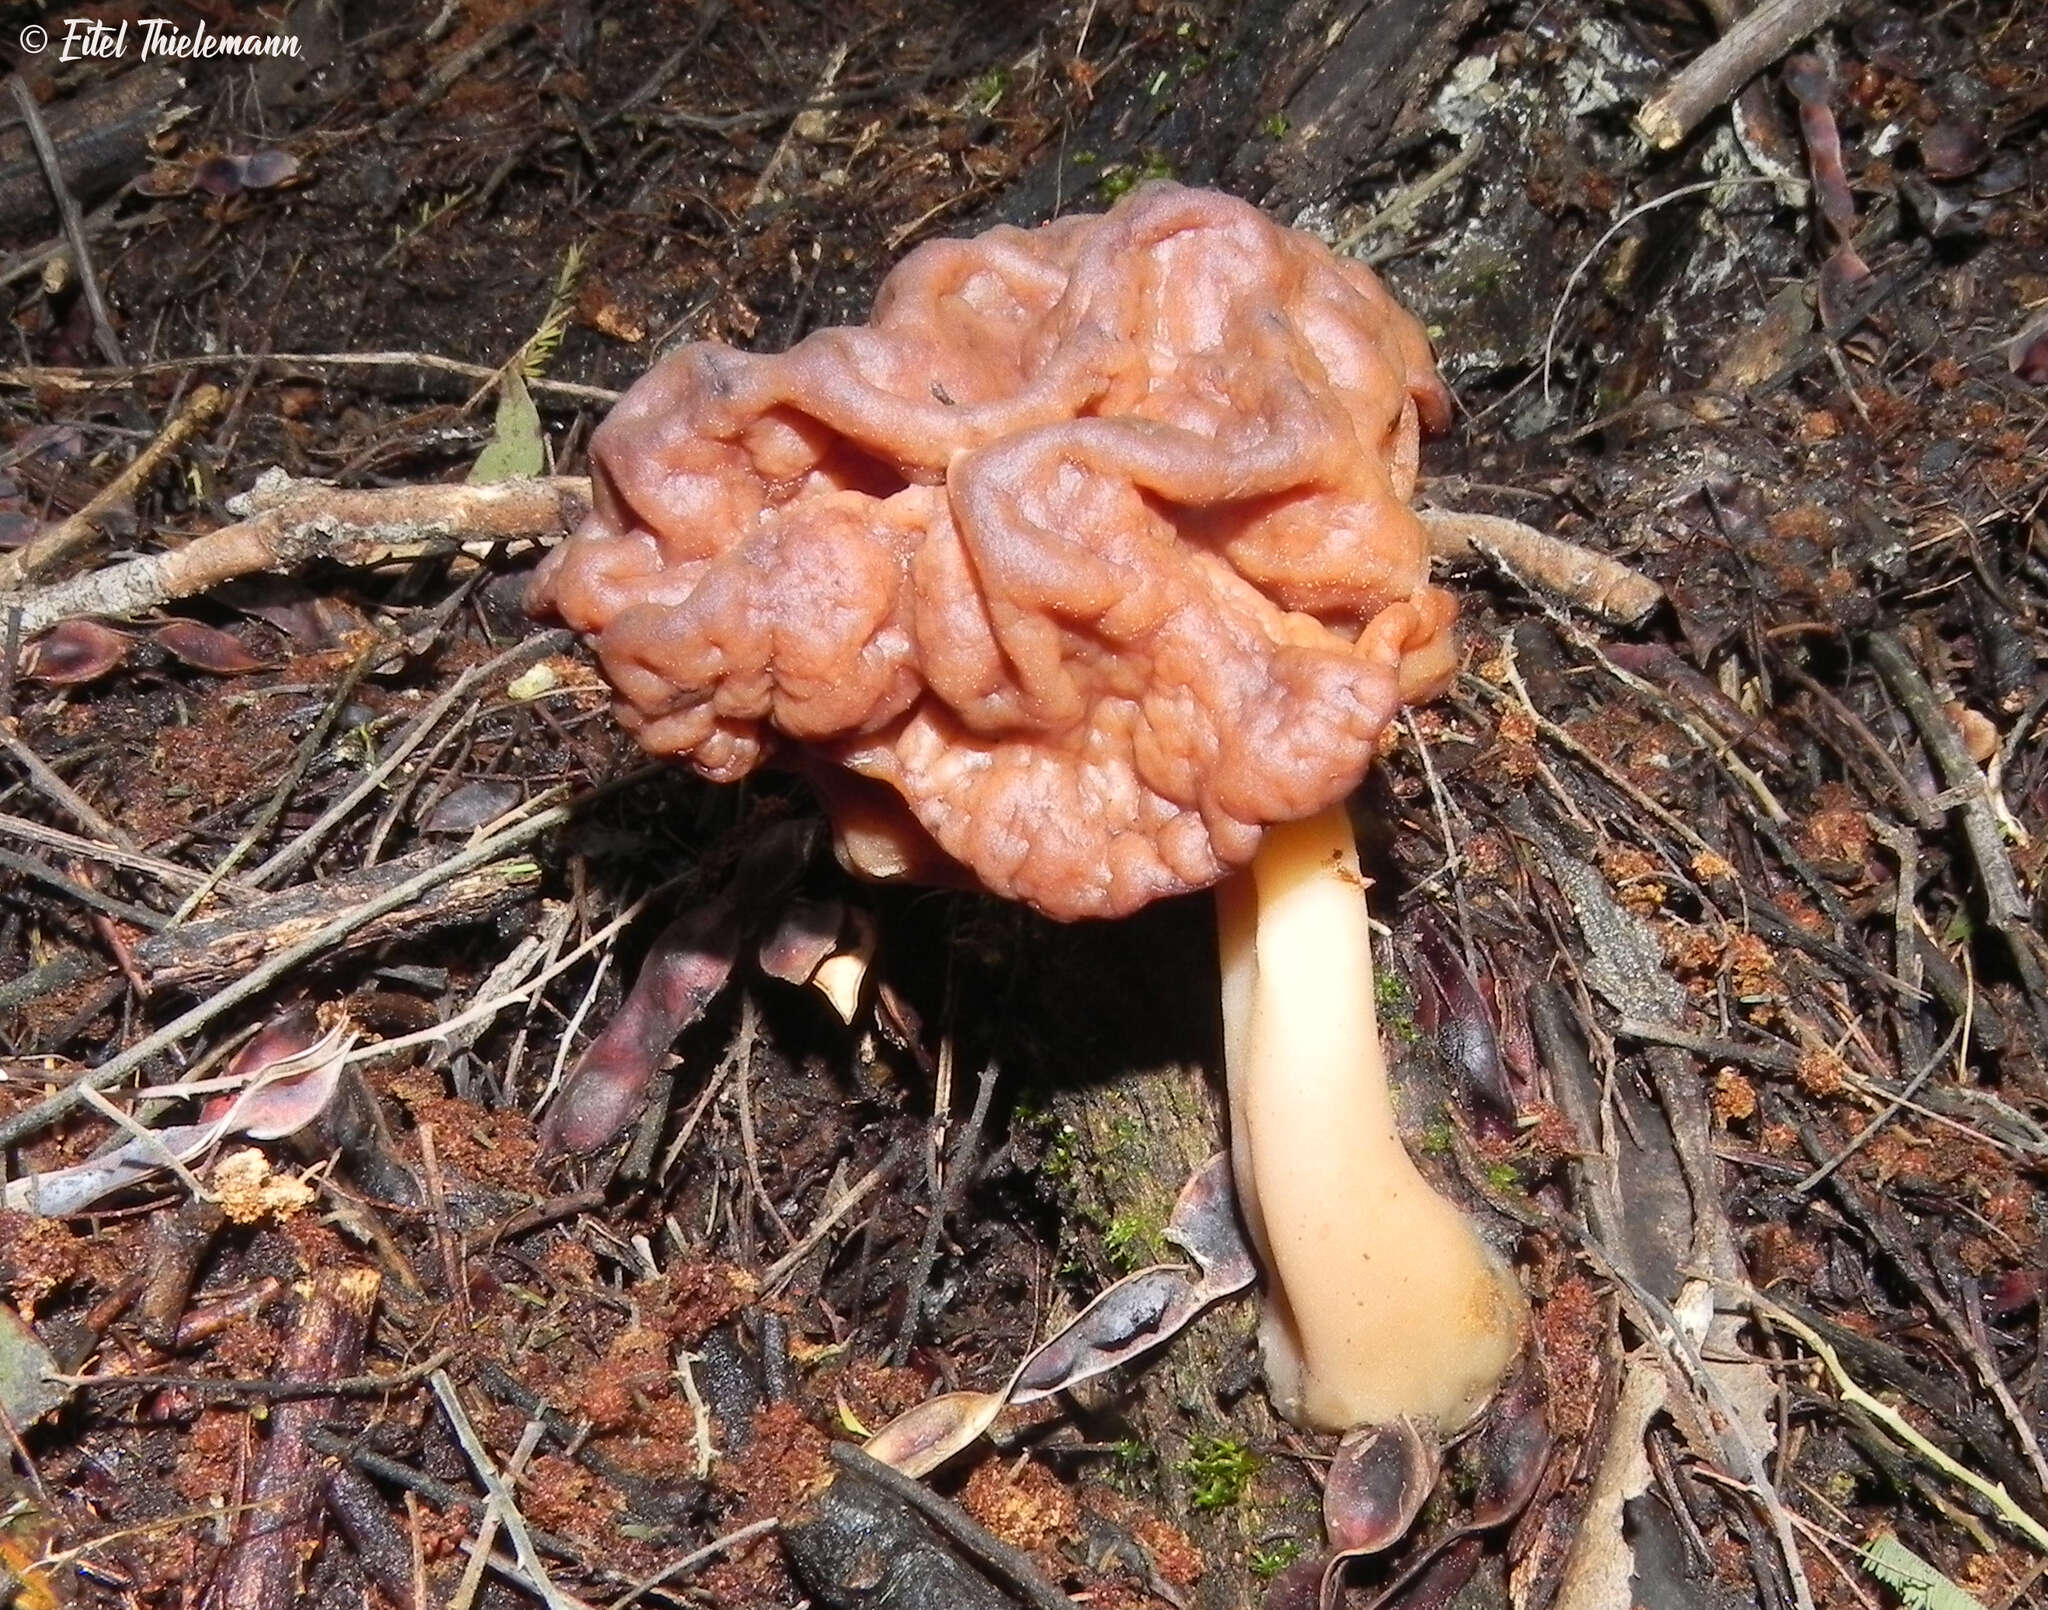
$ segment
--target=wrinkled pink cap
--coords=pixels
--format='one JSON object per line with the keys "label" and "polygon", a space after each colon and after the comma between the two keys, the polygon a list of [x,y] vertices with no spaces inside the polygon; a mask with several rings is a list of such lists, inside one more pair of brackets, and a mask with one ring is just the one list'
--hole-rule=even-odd
{"label": "wrinkled pink cap", "polygon": [[1226,195],[1154,183],[1099,214],[920,246],[885,279],[867,326],[819,330],[778,356],[695,343],[667,357],[633,387],[593,437],[594,513],[541,568],[530,603],[587,635],[617,696],[618,716],[648,752],[682,757],[711,779],[736,780],[779,749],[819,781],[855,869],[934,878],[949,869],[1058,918],[1109,917],[1209,884],[1250,860],[1265,825],[1309,815],[1355,788],[1399,705],[1439,690],[1453,666],[1451,598],[1426,583],[1427,541],[1409,509],[1422,427],[1442,428],[1450,408],[1422,330],[1369,271]]}

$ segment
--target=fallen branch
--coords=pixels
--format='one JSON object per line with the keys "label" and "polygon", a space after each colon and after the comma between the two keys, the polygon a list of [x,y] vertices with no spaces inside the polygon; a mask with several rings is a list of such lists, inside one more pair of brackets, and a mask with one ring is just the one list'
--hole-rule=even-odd
{"label": "fallen branch", "polygon": [[[405,858],[338,877],[321,879],[258,898],[226,915],[150,935],[134,947],[134,959],[151,986],[199,990],[216,987],[280,952],[335,913],[368,901],[432,868],[444,852],[431,846]],[[517,859],[486,866],[447,881],[413,901],[367,923],[336,942],[336,954],[356,952],[398,939],[490,920],[537,887],[541,870],[532,861]]]}
{"label": "fallen branch", "polygon": [[381,1280],[374,1269],[318,1272],[287,1339],[278,1371],[292,1385],[327,1386],[326,1392],[276,1403],[269,1411],[270,1434],[264,1439],[234,1543],[219,1573],[219,1599],[225,1610],[266,1610],[294,1602],[303,1561],[317,1542],[319,1488],[315,1479],[319,1458],[307,1435],[335,1412],[332,1384],[353,1374],[358,1367]]}
{"label": "fallen branch", "polygon": [[1709,115],[1728,101],[1761,71],[1783,57],[1799,41],[1821,28],[1843,7],[1847,0],[1769,0],[1744,16],[1713,45],[1673,77],[1640,109],[1635,119],[1636,128],[1653,147],[1662,150],[1676,146]]}
{"label": "fallen branch", "polygon": [[1632,626],[1650,615],[1665,598],[1660,586],[1614,559],[1507,518],[1428,508],[1416,510],[1429,535],[1433,556],[1452,562],[1485,557],[1526,583],[1533,583],[1610,622]]}
{"label": "fallen branch", "polygon": [[289,571],[317,559],[358,567],[444,555],[472,542],[558,541],[589,511],[589,481],[582,477],[554,477],[470,485],[431,485],[348,491],[272,471],[229,507],[239,521],[167,552],[134,559],[77,579],[0,600],[0,610],[17,605],[24,637],[76,616],[125,619],[253,573]]}
{"label": "fallen branch", "polygon": [[1984,772],[1964,746],[1962,736],[1945,709],[1946,689],[1937,694],[1898,637],[1887,631],[1872,632],[1867,644],[1869,658],[1919,734],[1945,784],[1959,800],[1965,839],[1979,873],[1989,924],[2005,940],[2039,1018],[2048,1023],[2048,973],[2044,973],[2038,938],[2031,925],[2031,904],[2021,884],[1991,802],[1990,786]]}

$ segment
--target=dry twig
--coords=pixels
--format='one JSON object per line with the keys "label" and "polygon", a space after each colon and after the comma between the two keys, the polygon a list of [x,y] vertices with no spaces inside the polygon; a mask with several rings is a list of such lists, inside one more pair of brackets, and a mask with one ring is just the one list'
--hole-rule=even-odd
{"label": "dry twig", "polygon": [[1766,0],[1663,86],[1639,111],[1635,120],[1639,132],[1657,149],[1668,149],[1678,144],[1704,119],[1740,91],[1754,76],[1786,54],[1796,43],[1825,25],[1847,0]]}
{"label": "dry twig", "polygon": [[139,558],[11,599],[0,596],[0,607],[17,602],[24,636],[75,616],[126,619],[243,576],[269,571],[286,572],[317,558],[357,567],[449,554],[468,542],[559,541],[589,510],[589,483],[585,477],[558,477],[488,483],[344,490],[271,472],[230,508],[245,518],[171,551]]}

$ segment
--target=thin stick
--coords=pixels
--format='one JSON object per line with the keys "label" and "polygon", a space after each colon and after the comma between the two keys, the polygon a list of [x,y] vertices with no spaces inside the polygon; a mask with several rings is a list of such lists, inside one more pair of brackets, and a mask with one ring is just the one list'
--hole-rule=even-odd
{"label": "thin stick", "polygon": [[[152,877],[166,887],[188,891],[207,882],[207,874],[156,856],[83,838],[23,817],[0,812],[0,835]],[[232,883],[226,887],[241,897],[251,893],[243,884]],[[109,824],[101,824],[111,835],[125,841],[127,836]]]}
{"label": "thin stick", "polygon": [[740,1527],[689,1553],[629,1588],[608,1606],[605,1610],[623,1610],[650,1590],[676,1578],[739,1546],[777,1530],[782,1524],[779,1517],[769,1517]]}
{"label": "thin stick", "polygon": [[63,176],[60,159],[37,104],[23,77],[17,73],[10,78],[9,86],[51,190],[93,323],[96,344],[106,362],[119,368],[126,365],[125,353],[116,337],[87,246],[80,209]]}
{"label": "thin stick", "polygon": [[2006,942],[2038,1018],[2048,1023],[2048,981],[2030,922],[2031,904],[2023,891],[1990,801],[1990,788],[1983,771],[1970,756],[1941,702],[1936,693],[1898,637],[1887,630],[1871,633],[1865,649],[1882,678],[1907,713],[1950,790],[1960,791],[1964,836],[1977,867],[1990,924]]}
{"label": "thin stick", "polygon": [[175,915],[176,922],[183,923],[267,834],[284,813],[302,780],[326,747],[327,741],[363,677],[390,652],[389,640],[380,638],[367,646],[347,668],[326,703],[323,713],[299,744],[293,760],[280,783],[244,833],[214,867],[206,882],[184,899]]}
{"label": "thin stick", "polygon": [[267,888],[315,854],[329,833],[386,780],[456,705],[481,684],[513,674],[549,654],[567,649],[574,640],[571,632],[556,630],[537,633],[519,642],[490,661],[463,672],[445,692],[411,720],[379,758],[375,765],[311,824],[248,875],[248,882]]}
{"label": "thin stick", "polygon": [[1637,218],[1678,199],[1725,186],[1776,182],[1766,178],[1731,177],[1687,184],[1653,198],[1626,211],[1597,239],[1572,270],[1554,308],[1544,341],[1540,371],[1543,396],[1547,408],[1551,401],[1550,377],[1557,331],[1577,284],[1609,241]]}
{"label": "thin stick", "polygon": [[1785,55],[1796,43],[1825,25],[1843,6],[1847,0],[1769,0],[1739,19],[1721,38],[1672,78],[1641,109],[1634,120],[1639,131],[1657,149],[1670,149],[1764,69]]}
{"label": "thin stick", "polygon": [[817,1219],[802,1239],[763,1273],[762,1296],[772,1297],[806,1257],[840,1221],[900,1167],[903,1160],[898,1147],[892,1150]]}
{"label": "thin stick", "polygon": [[2019,1506],[2002,1483],[1993,1483],[1951,1457],[1917,1430],[1895,1410],[1865,1390],[1849,1373],[1833,1347],[1803,1321],[1754,1289],[1731,1287],[1768,1319],[1797,1335],[1819,1358],[1833,1378],[1844,1404],[1861,1410],[1940,1471],[1985,1498],[2001,1518],[2043,1554],[2048,1556],[2048,1528]]}
{"label": "thin stick", "polygon": [[102,523],[110,513],[130,509],[136,498],[166,462],[217,419],[226,397],[219,387],[208,384],[197,387],[169,423],[122,469],[81,508],[18,552],[0,557],[0,592],[18,589],[24,581],[50,570],[91,545],[103,535]]}
{"label": "thin stick", "polygon": [[415,1385],[452,1361],[458,1350],[444,1347],[419,1364],[392,1373],[353,1376],[327,1382],[157,1374],[110,1374],[70,1375],[50,1373],[45,1378],[74,1388],[103,1389],[130,1387],[146,1391],[161,1390],[220,1392],[272,1402],[331,1396],[372,1397]]}
{"label": "thin stick", "polygon": [[740,1020],[731,1054],[735,1072],[736,1103],[745,1165],[754,1196],[788,1246],[795,1246],[797,1239],[775,1205],[762,1178],[752,1112],[751,1096],[753,1053],[759,1041],[757,1012],[750,992],[742,991]]}
{"label": "thin stick", "polygon": [[1815,1610],[1815,1604],[1791,1528],[1790,1513],[1769,1476],[1762,1456],[1743,1427],[1742,1419],[1672,1308],[1605,1252],[1589,1233],[1581,1238],[1581,1245],[1600,1273],[1616,1284],[1641,1312],[1637,1322],[1667,1360],[1678,1367],[1713,1409],[1721,1422],[1717,1436],[1725,1457],[1745,1468],[1750,1488],[1771,1525],[1798,1610]]}
{"label": "thin stick", "polygon": [[[956,1208],[967,1177],[971,1173],[998,1077],[998,1066],[992,1061],[983,1066],[970,1116],[955,1141],[940,1187],[933,1200],[914,1269],[907,1286],[908,1299],[902,1321],[890,1355],[890,1363],[900,1368],[907,1362],[922,1313],[924,1290],[936,1259],[938,1243],[946,1220]],[[942,1110],[934,1115],[943,1121]]]}
{"label": "thin stick", "polygon": [[69,877],[32,857],[0,849],[0,866],[24,876],[43,882],[80,904],[149,932],[161,930],[170,920],[163,914],[116,898]]}
{"label": "thin stick", "polygon": [[104,817],[81,796],[17,735],[11,722],[0,722],[0,743],[22,768],[34,788],[88,831],[114,843],[124,850],[134,852],[139,847],[124,830]]}
{"label": "thin stick", "polygon": [[[500,375],[499,368],[411,350],[388,350],[367,353],[197,354],[108,369],[49,366],[17,366],[0,369],[0,385],[33,388],[48,386],[75,391],[128,383],[139,377],[195,369],[249,365],[295,365],[343,369],[413,367],[482,383]],[[541,378],[526,381],[531,394],[609,406],[624,393],[605,387]]]}
{"label": "thin stick", "polygon": [[[513,1491],[495,1465],[469,1419],[445,1370],[436,1371],[428,1378],[431,1387],[513,1543],[518,1564],[550,1610],[589,1610],[583,1602],[556,1586],[549,1575],[516,1504]],[[485,1540],[480,1546],[486,1554],[490,1545]]]}
{"label": "thin stick", "polygon": [[298,481],[258,488],[247,500],[248,517],[165,553],[148,555],[20,596],[21,632],[30,636],[63,619],[85,615],[109,619],[127,618],[251,573],[289,570],[318,557],[357,567],[444,555],[469,542],[553,541],[565,536],[588,511],[590,487],[585,477],[555,477],[471,485],[428,485],[352,491]]}
{"label": "thin stick", "polygon": [[1793,1193],[1803,1194],[1817,1187],[1860,1150],[1901,1111],[1907,1109],[1926,1081],[1948,1057],[1960,1036],[1964,1048],[1957,1058],[1959,1066],[1967,1061],[1971,1012],[1966,1005],[1965,1017],[1952,1026],[1945,1040],[1880,1112],[1868,1121],[1848,1143],[1792,1186]]}
{"label": "thin stick", "polygon": [[563,805],[539,814],[497,836],[469,848],[345,912],[195,1006],[136,1045],[35,1104],[0,1123],[0,1151],[15,1146],[69,1113],[82,1099],[82,1088],[107,1089],[236,1005],[257,996],[298,965],[321,954],[365,925],[407,904],[421,894],[501,856],[571,819],[577,806]]}

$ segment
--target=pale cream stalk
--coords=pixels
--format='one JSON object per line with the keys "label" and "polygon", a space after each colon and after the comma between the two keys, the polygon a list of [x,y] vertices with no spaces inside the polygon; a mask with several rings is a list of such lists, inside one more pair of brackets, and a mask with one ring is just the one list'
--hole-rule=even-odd
{"label": "pale cream stalk", "polygon": [[1311,818],[1270,828],[1251,867],[1217,890],[1234,1173],[1246,1223],[1266,1270],[1267,1293],[1261,1333],[1269,1391],[1278,1411],[1301,1426],[1334,1431],[1407,1417],[1452,1431],[1481,1410],[1521,1343],[1527,1307],[1516,1279],[1461,1211],[1438,1195],[1417,1170],[1400,1141],[1377,1030],[1368,915],[1353,833],[1341,802]]}

